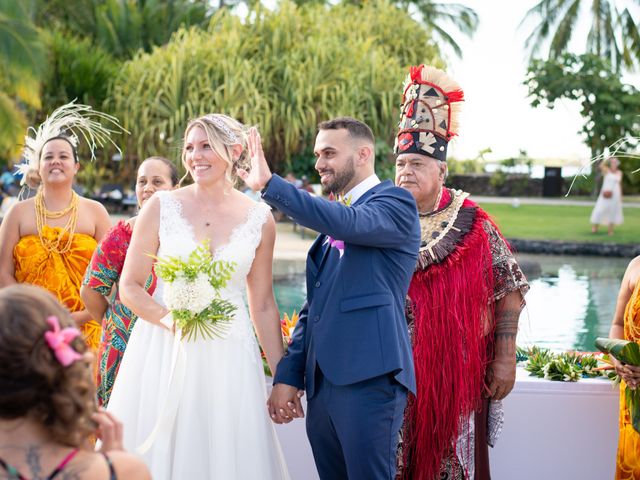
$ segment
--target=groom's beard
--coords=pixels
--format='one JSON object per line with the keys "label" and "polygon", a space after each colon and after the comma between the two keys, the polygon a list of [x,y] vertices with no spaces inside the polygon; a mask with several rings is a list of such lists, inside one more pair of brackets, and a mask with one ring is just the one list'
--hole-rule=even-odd
{"label": "groom's beard", "polygon": [[333,179],[330,183],[322,184],[323,193],[327,195],[331,193],[335,195],[342,194],[348,184],[352,181],[355,176],[355,156],[351,156],[347,161],[343,170],[338,172],[334,170],[333,173]]}

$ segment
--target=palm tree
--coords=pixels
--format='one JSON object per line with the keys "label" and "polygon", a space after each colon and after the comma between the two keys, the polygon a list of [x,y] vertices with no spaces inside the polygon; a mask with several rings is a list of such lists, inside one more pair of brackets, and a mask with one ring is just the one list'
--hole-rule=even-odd
{"label": "palm tree", "polygon": [[0,77],[0,132],[0,156],[10,156],[16,152],[21,138],[25,131],[27,122],[25,112],[26,107],[38,108],[40,104],[39,81],[45,69],[45,48],[38,31],[31,22],[27,11],[23,2],[0,2],[0,69],[3,73]]}
{"label": "palm tree", "polygon": [[586,41],[586,51],[609,60],[618,73],[624,68],[634,70],[640,63],[640,5],[640,0],[589,0],[541,0],[526,13],[520,25],[530,19],[538,22],[524,44],[534,58],[543,44],[549,42],[548,59],[554,59],[569,51],[569,45],[576,32],[576,26],[581,18],[590,14],[591,26]]}
{"label": "palm tree", "polygon": [[[469,37],[475,33],[479,22],[477,13],[471,8],[459,3],[441,3],[430,0],[396,0],[391,3],[405,9],[429,31],[431,43],[438,46],[442,51],[441,45],[445,45],[450,47],[458,57],[462,57],[462,50],[450,32],[450,27]],[[335,4],[330,0],[293,0],[297,5],[312,4]],[[365,5],[369,0],[341,0],[342,4]],[[253,0],[244,0],[251,4]]]}
{"label": "palm tree", "polygon": [[436,45],[446,45],[452,48],[455,53],[458,57],[462,57],[462,50],[451,34],[449,28],[452,27],[461,33],[469,37],[473,35],[477,29],[479,21],[477,13],[471,8],[459,3],[446,3],[434,2],[431,0],[399,0],[397,3],[411,10],[416,9],[421,18],[420,21],[426,28],[432,32],[432,39]]}

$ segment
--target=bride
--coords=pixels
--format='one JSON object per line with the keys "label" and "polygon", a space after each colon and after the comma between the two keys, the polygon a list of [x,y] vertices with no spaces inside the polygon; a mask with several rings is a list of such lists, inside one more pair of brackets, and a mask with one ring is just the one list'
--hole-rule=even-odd
{"label": "bride", "polygon": [[[246,128],[232,118],[219,114],[209,114],[190,122],[185,131],[182,161],[195,183],[177,190],[157,193],[147,203],[139,215],[124,266],[121,281],[121,300],[140,317],[133,330],[113,391],[108,410],[123,421],[125,446],[141,453],[155,479],[289,479],[288,473],[276,435],[266,409],[266,388],[260,355],[251,320],[273,372],[283,354],[279,317],[272,290],[272,260],[275,237],[275,224],[267,204],[255,202],[234,188],[235,173],[246,157]],[[171,332],[171,313],[163,304],[161,279],[152,298],[144,289],[154,261],[150,255],[187,257],[203,241],[207,242],[215,259],[234,263],[235,269],[221,296],[236,306],[234,317],[223,336],[211,339],[181,340]],[[243,300],[246,292],[250,316]]]}

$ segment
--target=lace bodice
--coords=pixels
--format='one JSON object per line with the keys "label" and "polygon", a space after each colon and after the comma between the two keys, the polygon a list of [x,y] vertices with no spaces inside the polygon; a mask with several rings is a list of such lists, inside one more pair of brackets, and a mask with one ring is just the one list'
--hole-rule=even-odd
{"label": "lace bodice", "polygon": [[[249,209],[246,220],[242,223],[234,227],[227,243],[220,246],[213,252],[215,260],[222,260],[235,263],[235,268],[225,290],[221,292],[223,297],[237,304],[244,310],[243,299],[246,289],[246,278],[251,268],[255,256],[255,252],[261,240],[262,228],[270,213],[270,207],[263,203],[256,203]],[[163,191],[156,194],[160,201],[160,216],[158,257],[169,256],[187,257],[198,245],[193,228],[183,214],[181,202],[169,191]],[[162,282],[159,278],[154,299],[162,304],[162,295],[163,287]],[[240,318],[246,315],[235,315]]]}

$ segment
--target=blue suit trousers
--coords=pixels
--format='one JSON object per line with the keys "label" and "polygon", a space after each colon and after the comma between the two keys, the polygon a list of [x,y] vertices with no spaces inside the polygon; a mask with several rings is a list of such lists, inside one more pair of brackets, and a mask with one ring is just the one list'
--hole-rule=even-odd
{"label": "blue suit trousers", "polygon": [[324,480],[394,480],[396,471],[396,452],[403,415],[407,400],[407,389],[395,380],[392,374],[386,374],[353,384],[342,386],[330,384],[318,366],[315,373],[316,393],[308,402],[306,422],[307,432],[320,478]]}

